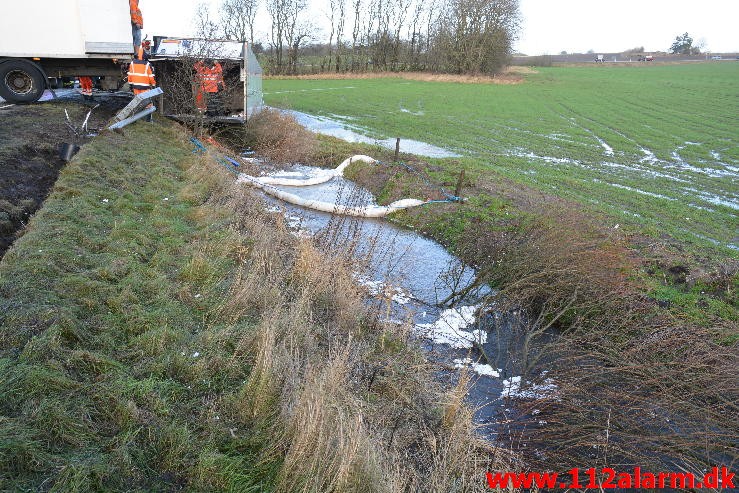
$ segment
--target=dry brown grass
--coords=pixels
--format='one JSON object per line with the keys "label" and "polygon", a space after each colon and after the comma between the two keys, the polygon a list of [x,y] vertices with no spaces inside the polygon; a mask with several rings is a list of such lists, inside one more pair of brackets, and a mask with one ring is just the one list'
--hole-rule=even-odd
{"label": "dry brown grass", "polygon": [[[515,323],[499,325],[499,340],[514,341],[498,350],[508,352],[506,361],[516,361],[512,372],[536,383],[543,368],[559,387],[559,399],[510,402],[522,412],[519,420],[511,424],[508,438],[513,448],[545,450],[546,456],[530,457],[532,468],[565,469],[586,461],[595,466],[618,463],[648,466],[655,470],[682,467],[693,472],[715,462],[737,463],[739,453],[735,439],[739,432],[735,419],[739,394],[735,374],[739,358],[738,325],[730,320],[710,317],[698,324],[672,315],[643,294],[645,290],[635,273],[643,260],[630,247],[630,238],[623,233],[603,226],[603,218],[583,211],[581,207],[501,178],[498,182],[478,180],[464,191],[466,196],[481,194],[503,198],[514,207],[501,214],[456,205],[435,209],[436,215],[424,211],[407,213],[421,231],[456,231],[458,217],[467,225],[456,238],[456,252],[470,264],[478,266],[478,281],[500,287],[491,304]],[[709,277],[715,292],[730,293],[736,264],[719,265]],[[376,192],[384,190],[391,175],[380,170],[356,177]],[[396,180],[396,190],[413,182]]]}
{"label": "dry brown grass", "polygon": [[427,82],[438,82],[476,84],[521,84],[525,79],[520,75],[531,72],[524,70],[518,70],[522,67],[513,67],[501,73],[490,76],[486,75],[471,75],[449,74],[422,72],[356,72],[311,74],[292,76],[272,76],[267,78],[280,79],[325,80],[365,79],[388,78],[397,78]]}
{"label": "dry brown grass", "polygon": [[274,163],[286,163],[303,162],[314,153],[317,145],[317,138],[314,134],[295,121],[293,117],[271,109],[265,109],[250,118],[245,128],[245,136],[244,143],[252,148],[258,153]]}
{"label": "dry brown grass", "polygon": [[[236,259],[239,267],[221,304],[204,315],[209,324],[226,322],[232,328],[200,336],[207,344],[233,346],[230,358],[208,361],[212,372],[235,373],[250,368],[241,389],[213,404],[208,416],[217,414],[230,423],[229,432],[238,439],[254,436],[270,437],[260,453],[263,463],[279,463],[274,486],[279,491],[325,492],[364,491],[484,491],[486,467],[502,462],[502,456],[476,436],[470,409],[464,403],[466,380],[450,393],[442,390],[432,377],[434,368],[425,361],[418,348],[408,344],[407,332],[381,323],[371,306],[365,303],[353,279],[354,263],[334,250],[322,253],[311,240],[292,236],[279,217],[262,212],[263,202],[248,189],[234,184],[214,187],[215,192],[202,207],[235,212],[227,227],[231,232],[220,254]],[[208,161],[200,179],[233,182],[231,177],[220,172],[218,163]],[[251,330],[236,329],[246,320],[254,322]],[[203,270],[196,259],[192,264],[194,274]]]}

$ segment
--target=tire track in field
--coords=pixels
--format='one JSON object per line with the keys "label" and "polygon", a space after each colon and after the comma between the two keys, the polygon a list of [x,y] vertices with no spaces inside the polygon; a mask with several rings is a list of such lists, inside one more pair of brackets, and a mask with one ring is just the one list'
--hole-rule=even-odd
{"label": "tire track in field", "polygon": [[[709,188],[713,191],[701,191],[688,187],[676,187],[674,182],[689,183],[694,183],[696,180],[686,180],[669,173],[645,168],[644,166],[601,162],[598,166],[619,169],[621,179],[632,185],[614,182],[613,176],[609,174],[609,180],[602,182],[608,185],[655,198],[664,199],[674,201],[687,199],[686,206],[704,211],[715,212],[709,205],[722,206],[737,210],[737,202],[734,194],[716,190],[717,183],[712,181]],[[678,168],[681,175],[690,172],[716,178],[715,173],[719,171],[712,168],[705,170],[691,165],[683,161],[674,164],[670,162],[655,159],[651,163]],[[647,150],[631,138],[609,126],[580,114],[572,108],[562,105],[562,107],[571,113],[598,126],[604,127],[639,147],[646,155]],[[656,183],[650,188],[655,191],[644,190],[644,174],[669,179],[667,186],[660,186]],[[577,123],[575,118],[558,115],[588,133],[595,133],[590,129]]]}

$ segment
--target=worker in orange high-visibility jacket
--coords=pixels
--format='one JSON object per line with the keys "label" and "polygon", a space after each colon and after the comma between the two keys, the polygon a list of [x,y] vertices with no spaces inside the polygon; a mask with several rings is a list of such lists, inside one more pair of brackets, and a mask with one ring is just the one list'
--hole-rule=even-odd
{"label": "worker in orange high-visibility jacket", "polygon": [[225,90],[225,84],[222,67],[217,61],[211,65],[200,60],[193,65],[196,71],[195,90],[196,107],[202,112],[207,111],[206,93],[211,94],[217,94],[220,88]]}
{"label": "worker in orange high-visibility jacket", "polygon": [[132,26],[132,33],[134,49],[134,53],[137,53],[141,45],[141,34],[143,27],[143,17],[140,9],[139,8],[138,0],[129,0],[131,22]]}
{"label": "worker in orange high-visibility jacket", "polygon": [[154,73],[150,63],[144,59],[143,52],[143,48],[140,47],[138,53],[137,58],[132,61],[129,67],[128,76],[128,81],[135,95],[142,93],[154,88],[156,84]]}
{"label": "worker in orange high-visibility jacket", "polygon": [[86,99],[92,99],[93,89],[93,82],[91,77],[81,76],[79,78],[82,96]]}

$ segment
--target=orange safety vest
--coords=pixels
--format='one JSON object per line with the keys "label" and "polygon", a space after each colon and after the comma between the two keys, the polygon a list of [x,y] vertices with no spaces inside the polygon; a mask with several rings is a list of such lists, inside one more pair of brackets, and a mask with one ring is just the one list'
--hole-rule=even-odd
{"label": "orange safety vest", "polygon": [[225,83],[223,77],[223,72],[220,63],[216,62],[213,67],[207,67],[202,61],[198,61],[194,67],[197,73],[197,80],[202,91],[210,93],[216,93],[219,89],[219,84],[223,87],[225,87]]}
{"label": "orange safety vest", "polygon": [[152,67],[148,61],[134,59],[129,66],[128,77],[128,81],[132,88],[135,95],[136,95],[154,88],[156,84],[155,78]]}
{"label": "orange safety vest", "polygon": [[135,24],[141,28],[143,28],[143,19],[141,11],[138,5],[138,0],[129,0],[131,23]]}

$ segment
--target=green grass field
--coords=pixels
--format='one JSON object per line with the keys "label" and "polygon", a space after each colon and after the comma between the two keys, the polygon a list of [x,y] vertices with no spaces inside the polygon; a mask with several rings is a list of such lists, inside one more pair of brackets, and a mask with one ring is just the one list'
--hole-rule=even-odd
{"label": "green grass field", "polygon": [[658,237],[665,233],[688,244],[737,257],[739,246],[739,144],[739,62],[682,65],[614,67],[541,68],[518,85],[469,84],[411,81],[402,79],[310,80],[270,79],[264,81],[265,100],[267,104],[340,119],[361,128],[374,137],[399,137],[423,141],[457,151],[465,157],[458,160],[464,166],[482,171],[489,170],[610,214],[613,223]]}

